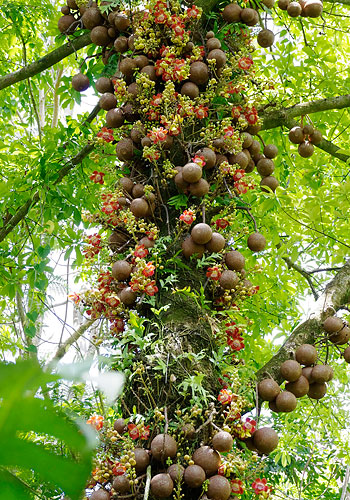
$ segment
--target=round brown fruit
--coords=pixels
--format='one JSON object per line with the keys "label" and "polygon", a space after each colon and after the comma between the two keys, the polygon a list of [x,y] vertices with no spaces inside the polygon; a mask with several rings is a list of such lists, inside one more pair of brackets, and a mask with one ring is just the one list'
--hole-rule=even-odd
{"label": "round brown fruit", "polygon": [[155,67],[151,65],[146,65],[141,69],[141,73],[143,73],[147,74],[150,80],[155,82],[157,79],[156,70],[155,72]]}
{"label": "round brown fruit", "polygon": [[192,183],[198,182],[199,180],[202,176],[202,169],[198,164],[194,163],[188,163],[183,167],[182,174],[183,179],[187,182]]}
{"label": "round brown fruit", "polygon": [[123,32],[124,31],[130,26],[130,22],[129,18],[125,15],[121,14],[118,14],[114,16],[114,22],[115,26],[119,32]]}
{"label": "round brown fruit", "polygon": [[187,236],[183,242],[182,245],[182,250],[184,255],[187,259],[191,257],[192,256],[196,256],[196,258],[201,258],[203,255],[205,251],[205,246],[203,245],[196,244],[191,237],[192,236]]}
{"label": "round brown fruit", "polygon": [[72,86],[76,91],[81,92],[85,91],[90,86],[90,82],[88,77],[81,73],[77,73],[79,74],[74,75],[72,79]]}
{"label": "round brown fruit", "polygon": [[278,411],[275,400],[269,402],[269,409],[274,412],[277,413],[279,413],[279,409]]}
{"label": "round brown fruit", "polygon": [[130,194],[132,191],[134,184],[134,182],[128,177],[121,177],[119,180],[119,184],[121,188],[125,191]]}
{"label": "round brown fruit", "polygon": [[322,134],[319,130],[315,130],[309,137],[309,139],[311,143],[316,145],[320,144],[323,139]]}
{"label": "round brown fruit", "polygon": [[226,241],[224,237],[219,233],[213,231],[211,240],[205,245],[208,251],[213,253],[217,253],[221,251],[225,246]]}
{"label": "round brown fruit", "polygon": [[192,99],[194,99],[199,96],[199,88],[195,83],[191,82],[187,82],[183,84],[181,88],[181,94],[189,97]]}
{"label": "round brown fruit", "polygon": [[216,161],[216,155],[214,151],[211,149],[206,147],[196,153],[197,154],[204,157],[205,163],[206,161],[205,168],[207,169],[211,169],[215,167]]}
{"label": "round brown fruit", "polygon": [[191,488],[197,488],[201,486],[205,480],[206,476],[205,472],[201,466],[197,465],[190,465],[185,469],[184,474],[184,480],[187,485]]}
{"label": "round brown fruit", "polygon": [[275,430],[266,426],[255,431],[253,435],[253,443],[256,448],[259,452],[267,455],[273,451],[277,447],[279,439],[277,434]]}
{"label": "round brown fruit", "polygon": [[128,50],[128,39],[124,36],[119,36],[119,37],[115,39],[114,44],[115,51],[122,54]]}
{"label": "round brown fruit", "polygon": [[144,194],[145,193],[144,189],[144,185],[140,183],[137,183],[133,186],[131,195],[132,193],[133,198],[141,198]]}
{"label": "round brown fruit", "polygon": [[295,381],[301,376],[302,372],[302,368],[300,364],[296,361],[292,360],[286,360],[280,367],[280,373],[282,377],[286,380],[290,382],[294,382]]}
{"label": "round brown fruit", "polygon": [[311,383],[309,389],[308,396],[312,399],[316,399],[316,400],[320,399],[324,397],[327,391],[327,387],[326,383]]}
{"label": "round brown fruit", "polygon": [[244,268],[245,262],[245,258],[239,251],[233,250],[225,254],[225,262],[228,268],[233,271],[240,271]]}
{"label": "round brown fruit", "polygon": [[310,367],[304,367],[302,370],[302,376],[303,376],[307,379],[309,383],[311,383],[311,379],[312,369],[314,368]]}
{"label": "round brown fruit", "polygon": [[314,146],[309,142],[305,142],[300,143],[298,149],[298,151],[301,157],[306,158],[308,158],[312,156],[314,152]]}
{"label": "round brown fruit", "polygon": [[144,55],[139,55],[134,58],[134,61],[138,67],[139,68],[141,69],[146,66],[149,65],[149,59]]}
{"label": "round brown fruit", "polygon": [[72,33],[75,29],[75,25],[72,24],[75,23],[75,19],[73,15],[65,15],[61,17],[60,17],[58,21],[58,28],[61,33],[66,33],[68,34]]}
{"label": "round brown fruit", "polygon": [[241,21],[248,25],[248,26],[252,26],[256,25],[259,21],[259,17],[257,12],[255,9],[249,8],[243,8],[240,15]]}
{"label": "round brown fruit", "polygon": [[209,78],[209,73],[208,66],[204,63],[200,61],[195,61],[197,62],[192,63],[190,67],[190,78],[191,82],[193,82],[198,85],[206,84]]}
{"label": "round brown fruit", "polygon": [[132,77],[134,72],[138,67],[134,59],[130,58],[131,57],[126,57],[120,61],[119,68],[120,71],[127,77]]}
{"label": "round brown fruit", "polygon": [[252,233],[248,238],[247,243],[249,249],[254,252],[259,252],[265,249],[266,245],[266,241],[265,237],[261,234],[257,232],[256,233]]}
{"label": "round brown fruit", "polygon": [[167,472],[170,476],[174,483],[176,483],[183,480],[184,472],[185,470],[183,466],[179,464],[172,464],[172,465],[168,467]]}
{"label": "round brown fruit", "polygon": [[212,230],[208,224],[202,223],[197,223],[193,228],[191,232],[191,236],[194,242],[198,244],[204,245],[210,241],[212,237]]}
{"label": "round brown fruit", "polygon": [[116,154],[119,160],[124,161],[128,161],[132,159],[134,155],[134,144],[131,138],[124,138],[119,141],[116,147]]}
{"label": "round brown fruit", "polygon": [[304,5],[303,9],[306,16],[311,18],[315,18],[319,17],[322,13],[323,9],[323,5],[321,1],[322,0],[307,0]]}
{"label": "round brown fruit", "polygon": [[113,481],[113,487],[116,492],[124,494],[129,492],[131,488],[130,482],[127,476],[123,474],[123,475],[116,476]]}
{"label": "round brown fruit", "polygon": [[285,389],[293,394],[297,398],[303,397],[304,396],[308,393],[309,387],[309,382],[307,378],[305,376],[301,375],[295,382],[290,382],[286,385]]}
{"label": "round brown fruit", "polygon": [[187,439],[194,439],[196,436],[196,432],[195,427],[191,424],[185,424],[181,427],[181,431]]}
{"label": "round brown fruit", "polygon": [[206,45],[209,52],[212,50],[219,49],[221,49],[221,44],[220,40],[214,37],[212,37],[208,39]]}
{"label": "round brown fruit", "polygon": [[279,395],[280,391],[280,387],[275,380],[271,379],[270,377],[259,382],[258,387],[258,394],[260,398],[264,401],[273,401]]}
{"label": "round brown fruit", "polygon": [[343,355],[344,358],[347,363],[350,363],[350,346],[348,347],[344,350]]}
{"label": "round brown fruit", "polygon": [[62,14],[65,15],[69,15],[70,13],[70,8],[66,5],[65,5],[60,8],[62,9],[60,9]]}
{"label": "round brown fruit", "polygon": [[293,1],[288,5],[287,9],[287,13],[292,17],[296,17],[300,16],[302,12],[302,8],[299,2]]}
{"label": "round brown fruit", "polygon": [[177,451],[177,444],[174,438],[167,434],[159,434],[151,441],[151,449],[152,455],[156,460],[160,461],[164,461],[168,458],[175,458]]}
{"label": "round brown fruit", "polygon": [[302,344],[302,345],[298,347],[295,353],[296,361],[297,361],[301,364],[307,366],[313,365],[317,360],[318,354],[316,349],[313,345],[309,344]]}
{"label": "round brown fruit", "polygon": [[202,177],[198,182],[192,183],[190,183],[189,187],[190,193],[194,196],[199,198],[208,194],[210,187],[209,183],[204,179]]}
{"label": "round brown fruit", "polygon": [[264,29],[259,32],[257,39],[258,44],[262,47],[265,48],[271,47],[273,45],[275,37],[273,32],[272,31],[267,29]]}
{"label": "round brown fruit", "polygon": [[101,488],[101,489],[95,491],[91,494],[90,499],[93,500],[110,500],[110,493],[105,490]]}
{"label": "round brown fruit", "polygon": [[227,478],[221,475],[216,475],[209,478],[209,482],[207,492],[208,497],[212,500],[229,500],[231,492],[231,487],[230,483]]}
{"label": "round brown fruit", "polygon": [[144,130],[142,130],[142,128],[138,126],[134,126],[136,127],[133,127],[130,133],[130,136],[134,143],[139,144],[140,144],[142,139],[144,135]]}
{"label": "round brown fruit", "polygon": [[155,242],[146,236],[139,241],[140,246],[141,245],[143,245],[148,249],[153,248],[155,246]]}
{"label": "round brown fruit", "polygon": [[174,488],[174,484],[169,474],[161,473],[154,476],[151,480],[151,491],[155,498],[166,498],[170,496]]}
{"label": "round brown fruit", "polygon": [[299,144],[303,142],[304,140],[304,135],[303,130],[301,127],[297,126],[295,127],[293,127],[289,132],[289,139],[292,143],[297,144]]}
{"label": "round brown fruit", "polygon": [[229,160],[230,164],[238,164],[240,168],[244,169],[248,166],[249,160],[248,156],[247,156],[243,151],[233,155],[229,155]]}
{"label": "round brown fruit", "polygon": [[106,123],[108,127],[113,128],[117,128],[121,127],[124,123],[125,119],[124,115],[121,109],[119,108],[113,108],[108,111],[106,115]]}
{"label": "round brown fruit", "polygon": [[311,135],[314,131],[314,127],[310,124],[306,124],[303,128],[303,132],[305,136],[307,136]]}
{"label": "round brown fruit", "polygon": [[132,287],[125,287],[120,293],[120,300],[126,305],[131,305],[135,303],[136,302],[137,294],[130,288]]}
{"label": "round brown fruit", "polygon": [[140,218],[145,217],[148,213],[149,206],[148,205],[147,201],[142,198],[136,198],[131,202],[130,207],[131,212],[136,216],[134,217]]}
{"label": "round brown fruit", "polygon": [[222,13],[223,18],[226,22],[230,23],[239,22],[242,9],[238,4],[232,3],[225,7]]}
{"label": "round brown fruit", "polygon": [[104,46],[108,45],[111,41],[111,40],[108,34],[108,29],[104,26],[95,26],[91,31],[90,35],[93,43],[99,46]]}
{"label": "round brown fruit", "polygon": [[131,265],[126,261],[124,260],[120,260],[116,262],[115,262],[112,267],[112,275],[116,280],[121,281],[127,280],[130,276],[132,269]]}
{"label": "round brown fruit", "polygon": [[95,27],[103,23],[103,19],[99,10],[97,7],[89,7],[91,8],[87,8],[83,14],[81,19],[83,23],[85,28],[91,30]]}
{"label": "round brown fruit", "polygon": [[339,318],[334,316],[330,316],[324,321],[323,326],[324,330],[328,333],[336,333],[340,331],[343,327],[343,323],[342,319]]}
{"label": "round brown fruit", "polygon": [[220,49],[213,49],[215,50],[211,50],[207,56],[207,60],[215,60],[217,70],[223,67],[226,63],[227,59],[225,52]]}
{"label": "round brown fruit", "polygon": [[286,390],[286,391],[281,392],[277,397],[275,402],[277,408],[279,412],[289,412],[293,411],[296,407],[297,404],[297,400],[294,394]]}
{"label": "round brown fruit", "polygon": [[101,108],[107,111],[116,108],[117,103],[117,99],[113,93],[106,92],[108,93],[105,93],[100,97],[99,104]]}
{"label": "round brown fruit", "polygon": [[263,177],[265,177],[270,176],[273,172],[275,168],[275,166],[273,160],[266,158],[261,158],[257,163],[257,170],[259,174]]}
{"label": "round brown fruit", "polygon": [[266,157],[270,159],[271,159],[275,158],[278,154],[278,148],[273,144],[269,144],[265,145],[263,152]]}
{"label": "round brown fruit", "polygon": [[127,429],[125,420],[122,418],[120,418],[116,420],[113,425],[114,430],[115,430],[121,435],[125,433]]}
{"label": "round brown fruit", "polygon": [[100,77],[96,82],[95,87],[96,85],[96,90],[100,93],[105,93],[107,92],[112,93],[113,91],[113,85],[111,79],[106,77]]}
{"label": "round brown fruit", "polygon": [[233,438],[229,432],[224,431],[220,431],[216,434],[215,434],[212,440],[212,445],[215,450],[219,452],[225,453],[230,451],[233,445]]}
{"label": "round brown fruit", "polygon": [[228,270],[224,270],[221,275],[219,281],[220,286],[224,289],[226,290],[230,290],[234,288],[238,284],[239,280],[239,279],[237,275],[234,271]]}
{"label": "round brown fruit", "polygon": [[314,383],[323,383],[328,381],[329,380],[330,372],[330,367],[327,365],[317,365],[313,367],[311,374],[311,382]]}
{"label": "round brown fruit", "polygon": [[[185,181],[184,181],[182,173],[182,171],[181,171],[174,177],[174,181],[178,190],[183,192],[189,189],[190,184]],[[192,183],[195,184],[197,183]]]}
{"label": "round brown fruit", "polygon": [[196,465],[198,465],[204,469],[205,473],[209,476],[214,475],[217,471],[221,463],[221,458],[219,454],[214,450],[208,446],[202,446],[196,450],[193,455],[192,458]]}
{"label": "round brown fruit", "polygon": [[108,240],[108,244],[110,248],[113,252],[119,252],[121,248],[123,248],[129,239],[128,235],[120,231],[113,231]]}
{"label": "round brown fruit", "polygon": [[262,191],[267,192],[270,190],[273,192],[275,192],[275,191],[279,185],[279,181],[273,176],[269,176],[262,178],[262,180],[260,182],[260,186]]}
{"label": "round brown fruit", "polygon": [[143,448],[135,448],[133,451],[135,460],[136,462],[135,467],[135,471],[138,473],[145,471],[150,462],[150,456],[148,451]]}
{"label": "round brown fruit", "polygon": [[282,10],[287,10],[288,5],[290,4],[291,0],[278,0],[278,7]]}

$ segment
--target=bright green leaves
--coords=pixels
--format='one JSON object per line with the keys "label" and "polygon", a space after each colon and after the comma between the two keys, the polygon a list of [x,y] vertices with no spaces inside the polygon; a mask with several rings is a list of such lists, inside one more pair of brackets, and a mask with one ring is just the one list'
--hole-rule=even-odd
{"label": "bright green leaves", "polygon": [[[90,470],[91,448],[87,435],[63,413],[54,408],[50,400],[36,395],[39,388],[45,388],[47,384],[55,381],[58,377],[42,371],[38,364],[30,361],[22,361],[15,364],[0,364],[0,440],[1,444],[0,453],[0,480],[2,489],[1,496],[6,491],[6,500],[25,500],[33,498],[23,482],[15,476],[22,470],[34,470],[42,480],[51,484],[68,495],[74,500],[79,498]],[[50,436],[51,448],[37,443],[40,435]]]}

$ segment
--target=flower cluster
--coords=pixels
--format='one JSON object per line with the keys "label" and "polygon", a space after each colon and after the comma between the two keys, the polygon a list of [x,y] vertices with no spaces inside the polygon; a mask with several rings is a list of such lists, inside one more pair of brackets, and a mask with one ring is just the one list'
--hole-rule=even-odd
{"label": "flower cluster", "polygon": [[179,217],[180,220],[186,224],[190,225],[194,222],[195,218],[194,211],[192,210],[188,210],[186,209]]}
{"label": "flower cluster", "polygon": [[264,499],[268,498],[271,490],[271,486],[268,485],[267,482],[266,478],[256,478],[252,484],[252,488],[254,489],[255,494],[259,496],[259,499]]}
{"label": "flower cluster", "polygon": [[243,338],[241,337],[239,328],[236,326],[235,322],[231,321],[231,322],[225,324],[226,328],[225,332],[227,335],[227,343],[231,349],[235,351],[239,351],[243,349],[245,345],[244,346]]}
{"label": "flower cluster", "polygon": [[96,169],[89,178],[95,183],[104,184],[104,179],[105,173],[101,172],[98,172]]}
{"label": "flower cluster", "polygon": [[92,415],[91,415],[87,421],[87,424],[91,425],[93,427],[98,431],[102,429],[103,427],[104,421],[104,417],[100,415],[94,414]]}
{"label": "flower cluster", "polygon": [[128,433],[132,440],[140,439],[142,440],[146,440],[149,438],[150,434],[150,425],[144,426],[143,422],[138,424],[137,425],[133,423],[129,423],[128,426]]}
{"label": "flower cluster", "polygon": [[85,247],[83,251],[85,258],[89,259],[94,257],[99,253],[102,248],[101,234],[96,233],[92,235],[88,235],[85,237],[85,241],[90,245],[86,247]]}
{"label": "flower cluster", "polygon": [[114,139],[113,130],[106,127],[102,127],[102,129],[98,132],[97,137],[108,143],[114,141]]}

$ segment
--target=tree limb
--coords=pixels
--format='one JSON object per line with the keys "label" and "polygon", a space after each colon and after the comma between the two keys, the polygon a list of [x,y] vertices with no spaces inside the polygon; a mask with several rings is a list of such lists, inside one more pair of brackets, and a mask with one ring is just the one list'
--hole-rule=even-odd
{"label": "tree limb", "polygon": [[55,355],[51,361],[51,363],[60,361],[64,356],[68,350],[70,346],[76,342],[96,320],[97,319],[89,319],[84,323],[65,341],[57,350]]}
{"label": "tree limb", "polygon": [[[36,191],[31,198],[16,211],[16,212],[0,230],[0,242],[4,240],[6,237],[28,213],[31,208],[39,201],[40,197],[39,191]],[[88,144],[75,156],[60,169],[58,177],[53,184],[54,185],[58,184],[69,172],[75,166],[82,162],[82,161],[94,148],[94,143]],[[98,114],[101,108],[97,104],[90,114],[86,119],[83,124],[90,123]]]}
{"label": "tree limb", "polygon": [[280,365],[286,360],[292,358],[297,347],[302,344],[307,343],[313,344],[318,336],[324,334],[322,323],[326,317],[332,315],[350,301],[350,260],[341,269],[336,275],[328,284],[324,292],[315,303],[315,307],[309,319],[299,325],[292,333],[280,349],[257,373],[257,377],[258,381],[270,376],[275,379],[278,383],[282,383],[282,379],[279,372]]}
{"label": "tree limb", "polygon": [[90,33],[87,33],[71,41],[49,53],[38,60],[27,66],[16,71],[0,77],[0,90],[1,90],[18,82],[29,78],[39,73],[56,64],[70,55],[91,43]]}

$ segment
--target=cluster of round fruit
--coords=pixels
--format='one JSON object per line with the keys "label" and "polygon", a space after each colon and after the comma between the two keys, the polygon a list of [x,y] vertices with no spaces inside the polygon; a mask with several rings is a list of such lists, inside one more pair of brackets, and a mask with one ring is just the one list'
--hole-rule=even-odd
{"label": "cluster of round fruit", "polygon": [[289,140],[294,144],[299,144],[298,151],[299,155],[305,158],[311,157],[314,151],[314,145],[318,145],[322,140],[322,135],[320,131],[315,129],[312,125],[308,124],[303,127],[297,126],[293,127],[289,132]]}
{"label": "cluster of round fruit", "polygon": [[344,323],[342,319],[335,316],[330,316],[324,321],[323,326],[324,329],[327,334],[327,339],[329,339],[333,344],[338,345],[343,345],[347,343],[350,339],[350,329],[348,325]]}
{"label": "cluster of round fruit", "polygon": [[[259,13],[255,9],[248,7],[243,8],[235,3],[231,3],[225,7],[222,14],[225,21],[231,23],[241,22],[249,26],[256,26],[259,22]],[[274,42],[274,35],[272,31],[267,29],[262,29],[259,33],[257,39],[258,42],[261,47],[266,48],[272,46]],[[266,7],[271,8],[274,4],[274,0],[265,0],[262,2]]]}
{"label": "cluster of round fruit", "polygon": [[145,186],[140,183],[135,183],[130,177],[123,177],[118,180],[125,196],[118,198],[118,203],[124,208],[129,208],[136,218],[151,217],[154,213],[156,202],[156,195],[152,192],[145,192]]}
{"label": "cluster of round fruit", "polygon": [[286,10],[290,17],[299,17],[299,16],[312,18],[316,18],[322,15],[323,8],[323,4],[321,0],[301,0],[297,1],[293,0],[278,0],[278,7],[282,10]]}
{"label": "cluster of round fruit", "polygon": [[292,412],[296,407],[297,403],[297,399],[307,395],[312,399],[320,399],[326,394],[327,388],[326,382],[329,382],[333,377],[333,370],[331,366],[324,364],[315,365],[318,355],[314,346],[310,344],[304,344],[299,346],[295,353],[295,360],[286,360],[280,367],[280,374],[287,382],[285,386],[285,390],[281,391],[280,387],[275,380],[268,378],[261,381],[258,385],[258,393],[260,398],[264,401],[269,401],[269,406],[272,411],[277,412]]}

